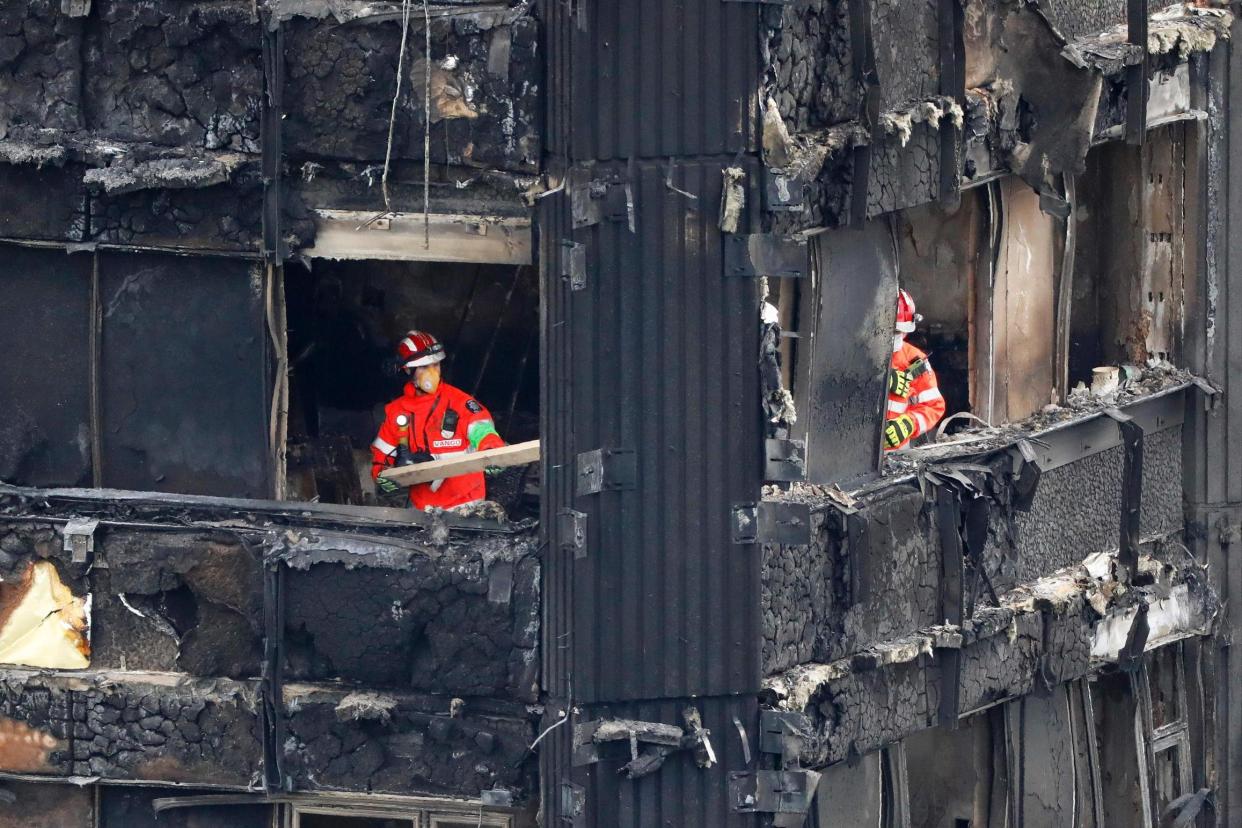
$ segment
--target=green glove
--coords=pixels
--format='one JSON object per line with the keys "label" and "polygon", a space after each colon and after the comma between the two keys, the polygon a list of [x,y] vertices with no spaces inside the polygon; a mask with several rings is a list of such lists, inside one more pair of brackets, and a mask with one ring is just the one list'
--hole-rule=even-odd
{"label": "green glove", "polygon": [[504,468],[499,466],[489,466],[485,468],[484,472],[487,477],[494,477],[500,474],[504,471]]}
{"label": "green glove", "polygon": [[890,372],[889,393],[893,395],[904,399],[909,397],[912,378],[910,372],[903,370],[894,370]]}
{"label": "green glove", "polygon": [[887,421],[884,431],[884,444],[886,449],[895,449],[909,439],[915,430],[915,422],[909,414],[902,414],[895,418]]}
{"label": "green glove", "polygon": [[396,494],[404,487],[395,481],[385,477],[381,476],[376,479],[376,487],[379,492],[388,495]]}

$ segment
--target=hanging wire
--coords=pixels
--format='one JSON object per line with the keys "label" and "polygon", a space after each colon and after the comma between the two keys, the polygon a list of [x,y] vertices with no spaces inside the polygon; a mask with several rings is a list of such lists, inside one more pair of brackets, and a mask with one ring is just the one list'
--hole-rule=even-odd
{"label": "hanging wire", "polygon": [[430,180],[431,104],[430,86],[431,82],[431,25],[428,0],[423,0],[423,6],[425,29],[425,57],[424,122],[424,191],[423,195],[424,231],[424,250],[430,250],[430,223],[429,214],[430,192]]}
{"label": "hanging wire", "polygon": [[[396,115],[402,87],[404,57],[406,48],[411,10],[411,0],[403,0],[402,11],[402,35],[397,66],[396,87],[391,107],[384,166],[381,181],[383,199],[385,208],[388,213],[392,213],[388,183],[395,128]],[[424,8],[426,8],[426,0],[424,0]]]}

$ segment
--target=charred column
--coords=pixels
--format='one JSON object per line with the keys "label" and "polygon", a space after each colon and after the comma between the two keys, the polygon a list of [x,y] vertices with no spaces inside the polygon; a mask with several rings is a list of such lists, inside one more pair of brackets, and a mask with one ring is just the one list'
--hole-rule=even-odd
{"label": "charred column", "polygon": [[[1242,591],[1242,564],[1237,559],[1242,532],[1242,476],[1238,472],[1242,443],[1234,437],[1242,427],[1242,399],[1235,375],[1242,362],[1242,338],[1236,328],[1242,318],[1242,239],[1231,229],[1242,215],[1242,165],[1230,162],[1242,140],[1242,60],[1232,43],[1196,63],[1195,104],[1212,114],[1195,145],[1194,174],[1201,183],[1199,203],[1190,205],[1205,228],[1195,257],[1203,264],[1194,282],[1187,283],[1187,367],[1210,382],[1216,393],[1207,387],[1187,407],[1185,487],[1189,536],[1194,553],[1208,564],[1225,607],[1220,641],[1238,640],[1241,621],[1236,603]],[[1238,689],[1242,680],[1242,659],[1226,644],[1218,648],[1205,648],[1204,676],[1214,676],[1216,699],[1213,724],[1207,725],[1215,751],[1206,768],[1195,767],[1196,778],[1220,792],[1219,824],[1236,823],[1242,789],[1242,743],[1224,736],[1242,727],[1242,703]]]}
{"label": "charred column", "polygon": [[759,5],[745,2],[625,3],[544,3],[548,51],[548,170],[565,185],[541,200],[544,376],[545,686],[551,698],[541,761],[545,825],[600,826],[738,826],[758,824],[756,791],[760,748],[757,694],[760,687],[759,554],[752,535],[734,518],[759,500],[763,469],[759,369],[759,280],[728,267],[728,234],[754,232],[758,174],[755,92],[759,85]]}

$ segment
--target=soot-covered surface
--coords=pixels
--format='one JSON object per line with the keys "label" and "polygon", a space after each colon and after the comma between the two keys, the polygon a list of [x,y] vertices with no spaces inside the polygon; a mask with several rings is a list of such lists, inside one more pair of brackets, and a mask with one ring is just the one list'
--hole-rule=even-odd
{"label": "soot-covered surface", "polygon": [[286,740],[283,746],[285,768],[299,789],[311,791],[347,790],[402,794],[417,793],[477,797],[481,791],[499,787],[511,789],[522,799],[533,787],[534,758],[527,749],[534,738],[534,721],[524,706],[398,693],[342,690],[338,688],[292,685],[285,687]]}
{"label": "soot-covered surface", "polygon": [[533,701],[537,693],[539,620],[538,566],[533,538],[524,534],[455,545],[450,553],[385,544],[373,539],[319,534],[300,538],[290,551],[280,553],[291,565],[285,579],[287,619],[285,633],[290,680],[341,679],[366,686],[413,689],[467,696],[498,696]]}

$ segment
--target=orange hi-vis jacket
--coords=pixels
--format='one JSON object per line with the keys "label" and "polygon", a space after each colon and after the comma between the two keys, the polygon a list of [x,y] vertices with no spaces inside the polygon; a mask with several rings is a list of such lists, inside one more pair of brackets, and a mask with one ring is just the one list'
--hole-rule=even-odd
{"label": "orange hi-vis jacket", "polygon": [[[372,445],[373,466],[372,477],[376,480],[382,470],[394,464],[400,437],[396,418],[403,413],[410,418],[408,434],[411,453],[429,452],[435,460],[479,450],[501,447],[505,444],[496,431],[489,411],[462,390],[441,382],[434,394],[420,394],[412,383],[406,383],[403,395],[385,406],[385,418]],[[475,472],[456,477],[416,484],[409,487],[409,499],[414,508],[423,509],[430,507],[448,508],[485,499],[486,494],[484,473]]]}
{"label": "orange hi-vis jacket", "polygon": [[909,414],[914,422],[914,430],[908,439],[895,448],[901,448],[917,437],[931,430],[945,415],[946,405],[938,386],[937,378],[924,352],[903,340],[898,347],[896,342],[890,366],[895,371],[905,371],[921,359],[924,366],[919,374],[911,382],[908,397],[902,398],[890,393],[888,398],[886,419],[891,420],[903,414]]}

